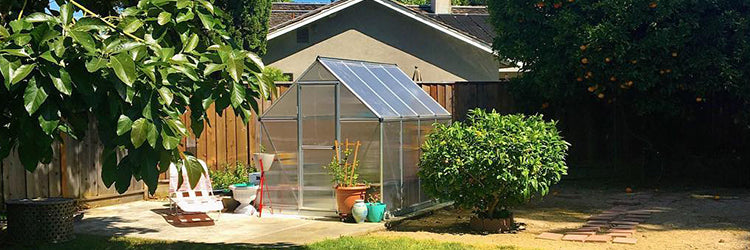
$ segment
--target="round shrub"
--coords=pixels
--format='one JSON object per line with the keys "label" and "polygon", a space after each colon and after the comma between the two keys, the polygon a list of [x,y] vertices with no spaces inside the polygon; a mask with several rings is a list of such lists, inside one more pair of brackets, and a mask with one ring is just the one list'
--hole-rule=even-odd
{"label": "round shrub", "polygon": [[473,209],[474,213],[481,218],[506,218],[509,214],[509,207],[529,201],[533,197],[540,197],[547,194],[551,185],[557,183],[567,170],[565,159],[569,145],[559,134],[555,121],[544,121],[542,115],[527,116],[522,114],[502,115],[494,111],[489,112],[479,109],[469,111],[468,119],[464,123],[458,122],[448,125],[437,124],[435,130],[427,136],[422,148],[419,173],[424,191],[435,198],[454,201],[457,206],[468,209]]}

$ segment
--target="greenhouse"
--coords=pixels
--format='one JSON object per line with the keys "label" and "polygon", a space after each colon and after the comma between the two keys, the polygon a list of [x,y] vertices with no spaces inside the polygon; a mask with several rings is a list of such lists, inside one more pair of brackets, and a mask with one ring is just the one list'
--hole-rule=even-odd
{"label": "greenhouse", "polygon": [[429,200],[421,190],[417,172],[421,142],[435,123],[450,123],[451,115],[395,65],[330,58],[319,57],[295,82],[259,119],[261,148],[268,153],[276,154],[278,159],[266,173],[270,206],[275,211],[286,213],[303,213],[315,211],[336,211],[336,203],[331,178],[323,167],[332,161],[334,141],[360,141],[359,159],[360,163],[359,171],[360,181],[370,184],[374,190],[379,190],[381,201],[387,204],[390,214],[410,211]]}

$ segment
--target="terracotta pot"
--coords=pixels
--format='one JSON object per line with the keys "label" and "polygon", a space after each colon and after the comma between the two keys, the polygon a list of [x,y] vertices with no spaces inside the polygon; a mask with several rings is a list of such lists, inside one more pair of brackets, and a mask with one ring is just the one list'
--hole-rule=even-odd
{"label": "terracotta pot", "polygon": [[475,216],[470,219],[470,226],[473,230],[492,233],[505,232],[510,231],[514,225],[514,221],[512,213],[508,218],[495,219],[481,218]]}
{"label": "terracotta pot", "polygon": [[368,187],[363,185],[359,186],[349,187],[336,187],[336,194],[337,206],[339,214],[343,214],[347,215],[351,214],[352,207],[357,200],[361,200],[365,199],[365,193]]}

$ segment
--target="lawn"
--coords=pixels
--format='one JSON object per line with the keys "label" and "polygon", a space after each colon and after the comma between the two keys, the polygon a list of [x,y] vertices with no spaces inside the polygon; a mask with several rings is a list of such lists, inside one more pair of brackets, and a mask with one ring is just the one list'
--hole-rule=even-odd
{"label": "lawn", "polygon": [[[75,240],[59,244],[51,244],[27,246],[20,246],[12,245],[11,248],[16,249],[158,249],[162,250],[169,249],[178,249],[182,250],[191,249],[253,249],[275,247],[293,249],[394,249],[406,250],[411,249],[417,250],[430,249],[443,249],[447,250],[451,249],[518,249],[514,247],[504,247],[478,248],[473,246],[455,242],[440,242],[432,240],[417,240],[404,237],[364,236],[352,237],[341,237],[337,239],[331,239],[304,246],[285,245],[281,244],[273,245],[238,244],[215,244],[165,241],[128,237],[110,237],[78,234]],[[5,248],[6,246],[0,245],[0,248]]]}

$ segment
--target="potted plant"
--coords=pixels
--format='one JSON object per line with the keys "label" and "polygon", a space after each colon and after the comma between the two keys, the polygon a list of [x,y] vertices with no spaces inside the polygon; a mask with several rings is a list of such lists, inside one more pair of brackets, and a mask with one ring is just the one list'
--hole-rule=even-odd
{"label": "potted plant", "polygon": [[436,198],[454,201],[455,205],[467,209],[472,209],[475,215],[469,223],[473,229],[486,232],[496,232],[512,230],[514,226],[513,215],[510,210],[512,206],[527,202],[532,198],[546,195],[551,185],[558,182],[567,170],[565,158],[570,144],[563,140],[555,126],[556,122],[543,120],[541,115],[526,116],[521,114],[509,115],[501,115],[493,111],[489,113],[480,109],[470,111],[466,123],[458,122],[448,125],[437,124],[433,132],[429,134],[422,147],[423,152],[420,159],[420,168],[418,174],[422,181],[422,185],[426,193]]}
{"label": "potted plant", "polygon": [[329,175],[331,175],[335,191],[338,211],[341,218],[345,218],[351,215],[351,210],[356,200],[365,200],[365,192],[368,186],[359,182],[358,172],[359,162],[357,159],[357,154],[360,146],[360,142],[350,143],[348,139],[342,144],[337,141],[334,144],[334,153],[332,161],[328,165],[323,167],[328,170]]}
{"label": "potted plant", "polygon": [[368,202],[366,205],[368,212],[367,217],[367,221],[372,222],[379,222],[383,219],[386,208],[386,204],[385,204],[380,201],[380,197],[379,193],[372,193],[368,195]]}

